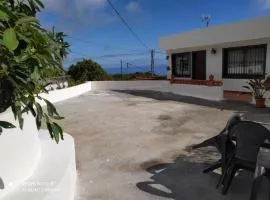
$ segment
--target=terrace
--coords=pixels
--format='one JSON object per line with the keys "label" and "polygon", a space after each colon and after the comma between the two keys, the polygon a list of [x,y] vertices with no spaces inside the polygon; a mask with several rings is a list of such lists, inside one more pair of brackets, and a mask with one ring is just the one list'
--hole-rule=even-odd
{"label": "terrace", "polygon": [[[225,125],[228,118],[234,111],[254,112],[258,111],[249,105],[229,104],[218,102],[214,105],[211,101],[202,100],[197,105],[198,99],[171,95],[148,91],[134,91],[112,92],[92,91],[75,98],[56,104],[59,112],[67,117],[62,124],[67,132],[72,134],[75,141],[78,176],[77,199],[81,200],[92,199],[137,199],[182,199],[216,199],[226,199],[235,200],[248,199],[253,178],[253,173],[242,172],[236,177],[227,195],[223,196],[215,187],[219,177],[219,172],[203,174],[202,169],[217,160],[218,155],[214,147],[191,151],[189,147],[217,134]],[[267,193],[267,184],[264,183],[258,199],[266,199]]]}

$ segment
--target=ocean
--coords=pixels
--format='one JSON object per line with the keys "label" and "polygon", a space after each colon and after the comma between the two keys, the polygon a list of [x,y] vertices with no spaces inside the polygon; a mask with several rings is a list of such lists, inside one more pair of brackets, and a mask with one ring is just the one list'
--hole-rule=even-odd
{"label": "ocean", "polygon": [[[128,69],[125,67],[123,67],[123,74],[127,74],[139,72],[145,72],[150,71],[150,70],[149,66],[148,68],[144,67],[129,67]],[[164,65],[156,65],[154,69],[154,73],[161,76],[165,76],[167,72],[166,70],[166,66]],[[121,72],[120,66],[119,68],[103,68],[107,73],[112,75],[115,74],[120,74]]]}

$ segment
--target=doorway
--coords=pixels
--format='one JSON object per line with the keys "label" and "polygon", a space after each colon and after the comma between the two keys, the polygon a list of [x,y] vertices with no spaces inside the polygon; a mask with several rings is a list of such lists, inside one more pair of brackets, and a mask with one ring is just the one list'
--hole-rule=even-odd
{"label": "doorway", "polygon": [[197,80],[206,80],[206,51],[195,51],[197,52],[192,52],[192,79]]}

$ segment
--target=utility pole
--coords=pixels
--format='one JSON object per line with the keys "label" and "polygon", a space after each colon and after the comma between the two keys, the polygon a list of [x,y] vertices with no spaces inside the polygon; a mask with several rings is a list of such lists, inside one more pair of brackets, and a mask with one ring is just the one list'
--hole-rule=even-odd
{"label": "utility pole", "polygon": [[124,61],[120,60],[120,63],[121,67],[120,65],[121,69],[121,81],[123,78],[123,62]]}
{"label": "utility pole", "polygon": [[155,51],[153,48],[151,51],[151,74],[153,77],[154,73],[155,62],[154,58],[155,56]]}

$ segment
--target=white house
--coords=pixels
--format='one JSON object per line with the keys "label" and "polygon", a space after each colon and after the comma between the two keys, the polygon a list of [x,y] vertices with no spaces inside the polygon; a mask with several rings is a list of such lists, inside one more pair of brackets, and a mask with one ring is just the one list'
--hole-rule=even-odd
{"label": "white house", "polygon": [[172,83],[208,85],[210,75],[214,75],[214,80],[217,80],[217,84],[226,92],[240,92],[247,91],[242,87],[248,79],[263,77],[267,74],[270,75],[270,17],[256,19],[230,24],[215,26],[171,36],[164,37],[160,39],[159,44],[161,48],[167,51],[168,57],[168,79],[173,79]]}

